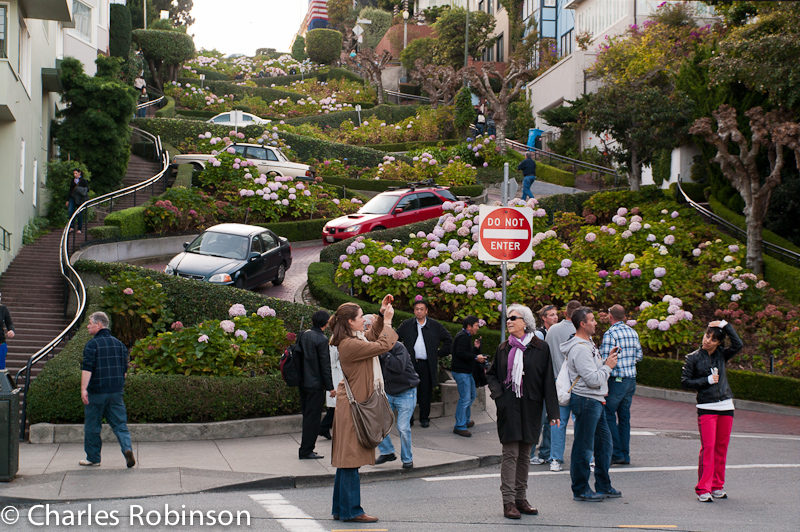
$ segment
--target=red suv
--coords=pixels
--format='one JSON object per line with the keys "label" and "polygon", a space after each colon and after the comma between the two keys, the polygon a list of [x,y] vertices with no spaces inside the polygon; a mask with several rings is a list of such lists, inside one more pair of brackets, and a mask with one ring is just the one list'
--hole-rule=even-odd
{"label": "red suv", "polygon": [[406,188],[390,189],[377,195],[359,209],[357,213],[339,217],[327,223],[323,229],[322,238],[325,244],[334,243],[362,233],[396,227],[437,217],[443,214],[442,204],[447,201],[460,201],[446,187],[433,185],[418,186],[412,183]]}

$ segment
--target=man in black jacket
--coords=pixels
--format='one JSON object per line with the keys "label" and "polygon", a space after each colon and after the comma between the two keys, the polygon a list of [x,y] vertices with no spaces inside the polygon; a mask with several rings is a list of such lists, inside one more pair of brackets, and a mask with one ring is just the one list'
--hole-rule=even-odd
{"label": "man in black jacket", "polygon": [[323,332],[326,327],[330,316],[327,312],[321,310],[314,313],[312,317],[312,328],[302,333],[299,344],[302,354],[302,380],[299,389],[300,402],[303,418],[303,429],[299,455],[299,459],[320,459],[325,457],[313,451],[320,429],[322,409],[325,393],[334,391],[334,387],[332,381],[328,337]]}
{"label": "man in black jacket", "polygon": [[433,390],[438,383],[438,358],[450,355],[452,337],[444,326],[431,318],[427,318],[428,310],[428,303],[422,299],[414,303],[413,310],[416,317],[404,321],[397,329],[398,336],[414,359],[414,368],[420,379],[418,391],[419,417],[420,423],[423,428],[429,427],[430,421],[430,412]]}
{"label": "man in black jacket", "polygon": [[[410,423],[416,405],[417,389],[420,379],[415,370],[409,354],[404,345],[398,341],[392,349],[380,356],[380,362],[384,379],[385,390],[391,408],[397,412],[397,428],[401,438],[401,453],[402,467],[406,469],[413,469],[412,440],[411,436]],[[380,454],[376,460],[376,465],[396,460],[395,450],[389,435],[377,446]]]}
{"label": "man in black jacket", "polygon": [[486,357],[480,354],[481,340],[476,336],[480,326],[479,319],[474,316],[467,316],[462,323],[462,330],[457,333],[453,341],[452,356],[452,375],[457,384],[459,399],[455,414],[455,425],[452,433],[465,437],[471,437],[471,432],[467,429],[475,425],[471,418],[471,405],[474,401],[476,396],[476,385],[473,375],[475,363],[482,363],[486,362]]}
{"label": "man in black jacket", "polygon": [[[14,325],[11,319],[10,313],[5,305],[0,304],[0,370],[6,368],[6,363],[7,347],[5,337],[12,338],[15,336],[15,330]],[[7,335],[4,331],[4,326],[8,331]]]}
{"label": "man in black jacket", "polygon": [[536,164],[533,158],[533,152],[528,151],[525,156],[526,158],[518,165],[517,169],[523,173],[522,194],[522,200],[525,201],[527,197],[534,198],[531,187],[536,178]]}

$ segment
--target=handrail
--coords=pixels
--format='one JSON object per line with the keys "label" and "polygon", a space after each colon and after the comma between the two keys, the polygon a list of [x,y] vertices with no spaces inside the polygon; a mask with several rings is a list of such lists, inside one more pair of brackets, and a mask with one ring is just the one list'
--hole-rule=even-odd
{"label": "handrail", "polygon": [[[718,216],[708,209],[700,205],[689,197],[683,189],[681,184],[683,180],[679,177],[677,184],[679,190],[687,204],[694,208],[697,212],[706,217],[718,225],[723,227],[729,231],[739,240],[745,243],[747,242],[747,232],[736,225]],[[766,252],[782,257],[780,260],[785,263],[791,265],[794,261],[794,266],[800,268],[800,253],[794,252],[763,240],[762,245]]]}
{"label": "handrail", "polygon": [[2,232],[2,243],[0,243],[0,247],[5,251],[11,251],[11,239],[12,233],[8,231],[0,225],[0,229]]}
{"label": "handrail", "polygon": [[595,171],[609,175],[618,175],[615,169],[592,164],[581,160],[568,157],[538,148],[529,146],[512,140],[507,140],[510,144],[514,144],[516,148],[538,154],[570,164],[582,167],[589,170]]}
{"label": "handrail", "polygon": [[113,203],[114,199],[133,193],[152,185],[166,176],[169,165],[169,161],[163,150],[160,138],[137,128],[132,128],[136,133],[150,138],[155,145],[157,155],[162,165],[161,170],[152,177],[142,182],[103,195],[87,201],[77,208],[66,225],[62,234],[59,247],[59,263],[61,273],[76,297],[77,305],[75,314],[67,327],[44,347],[31,356],[26,365],[17,372],[15,378],[15,386],[19,386],[20,378],[25,374],[25,383],[23,391],[24,399],[22,411],[20,433],[20,440],[24,440],[25,428],[27,420],[27,399],[31,378],[30,378],[32,366],[51,354],[58,344],[69,336],[74,327],[82,320],[86,305],[86,288],[80,276],[70,263],[68,251],[69,229],[77,216],[90,208],[109,201]]}
{"label": "handrail", "polygon": [[[399,98],[415,100],[429,102],[432,100],[428,97],[420,96],[403,93],[398,91],[384,90],[385,93],[390,96],[394,96]],[[440,102],[444,103],[444,100],[440,100]]]}

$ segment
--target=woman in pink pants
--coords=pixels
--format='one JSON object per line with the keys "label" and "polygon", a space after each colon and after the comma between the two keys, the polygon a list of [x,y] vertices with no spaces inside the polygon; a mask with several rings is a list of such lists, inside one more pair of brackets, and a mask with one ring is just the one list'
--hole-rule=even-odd
{"label": "woman in pink pants", "polygon": [[[730,324],[723,320],[710,323],[703,338],[701,348],[686,356],[681,378],[681,384],[684,389],[697,391],[697,402],[698,424],[701,439],[701,448],[699,456],[698,481],[695,489],[700,502],[712,502],[716,498],[727,498],[724,485],[727,450],[730,438],[734,411],[733,395],[726,376],[725,364],[742,349],[742,342]],[[723,344],[726,336],[730,339],[730,346],[726,348]]]}

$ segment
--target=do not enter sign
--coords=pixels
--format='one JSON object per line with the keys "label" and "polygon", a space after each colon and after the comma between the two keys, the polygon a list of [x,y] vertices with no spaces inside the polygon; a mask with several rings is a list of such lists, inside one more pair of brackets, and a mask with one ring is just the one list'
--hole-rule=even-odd
{"label": "do not enter sign", "polygon": [[532,209],[525,207],[502,207],[480,206],[479,244],[479,260],[488,261],[515,262],[530,262],[533,256],[531,247],[532,233]]}

